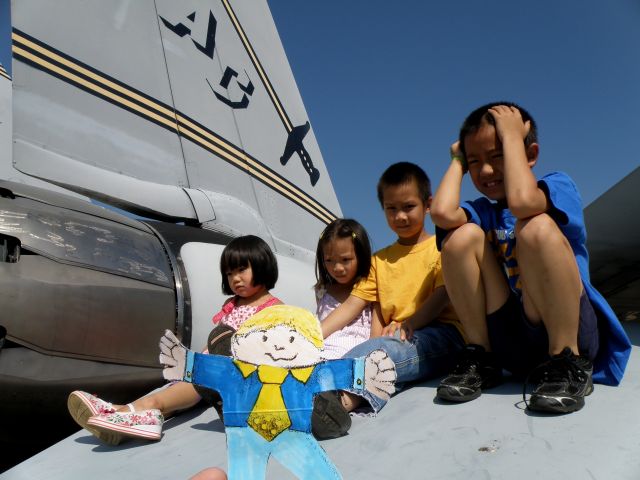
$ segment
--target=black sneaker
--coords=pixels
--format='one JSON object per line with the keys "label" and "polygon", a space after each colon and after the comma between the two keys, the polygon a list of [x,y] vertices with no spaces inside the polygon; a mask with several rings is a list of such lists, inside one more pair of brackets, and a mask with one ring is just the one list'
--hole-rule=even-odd
{"label": "black sneaker", "polygon": [[493,353],[485,351],[483,346],[469,344],[462,350],[460,359],[453,372],[443,379],[437,389],[437,398],[453,402],[465,402],[478,398],[481,394],[482,389],[494,387],[502,383],[502,369]]}
{"label": "black sneaker", "polygon": [[336,438],[345,435],[351,427],[351,417],[342,404],[340,393],[339,391],[330,391],[320,393],[315,396],[311,419],[312,431],[313,435],[318,439],[325,439]]}
{"label": "black sneaker", "polygon": [[570,413],[581,409],[584,405],[584,397],[592,393],[593,389],[592,375],[593,367],[592,362],[587,358],[575,355],[569,347],[565,347],[561,353],[553,356],[547,361],[537,367],[530,374],[524,387],[523,398],[526,404],[526,389],[529,379],[537,384],[531,395],[527,407],[532,410],[556,413]]}

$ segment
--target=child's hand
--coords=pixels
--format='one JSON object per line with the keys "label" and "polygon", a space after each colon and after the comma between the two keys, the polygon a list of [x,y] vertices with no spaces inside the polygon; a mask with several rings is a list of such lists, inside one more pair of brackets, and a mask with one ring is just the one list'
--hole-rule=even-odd
{"label": "child's hand", "polygon": [[504,143],[505,139],[510,135],[517,136],[519,139],[524,140],[529,132],[530,128],[530,121],[523,122],[521,114],[518,108],[511,106],[499,105],[491,108],[487,111],[491,114],[495,121],[496,127],[496,131],[502,143]]}
{"label": "child's hand", "polygon": [[365,379],[365,389],[380,398],[388,400],[395,391],[394,385],[396,378],[395,364],[384,350],[375,350],[368,355],[365,359],[364,375]]}
{"label": "child's hand", "polygon": [[183,345],[180,342],[170,330],[166,330],[164,335],[160,340],[159,346],[161,352],[159,358],[159,362],[164,366],[163,375],[166,380],[178,380],[182,381],[184,379],[186,364],[187,348]]}
{"label": "child's hand", "polygon": [[385,336],[396,337],[403,341],[410,340],[413,334],[413,329],[410,324],[406,321],[402,322],[391,321],[388,325],[383,328],[381,336]]}
{"label": "child's hand", "polygon": [[452,161],[459,162],[463,170],[463,174],[468,171],[468,165],[465,157],[460,147],[460,142],[456,141],[451,145],[450,150],[450,156]]}

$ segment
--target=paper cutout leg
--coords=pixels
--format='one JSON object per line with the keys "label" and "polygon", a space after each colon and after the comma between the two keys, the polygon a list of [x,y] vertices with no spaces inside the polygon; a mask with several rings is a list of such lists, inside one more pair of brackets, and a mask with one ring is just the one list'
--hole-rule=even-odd
{"label": "paper cutout leg", "polygon": [[244,427],[227,427],[226,427],[228,462],[228,479],[241,480],[264,480],[266,477],[266,469],[270,454],[270,442],[267,442],[250,428]]}
{"label": "paper cutout leg", "polygon": [[342,476],[315,439],[309,433],[287,430],[271,441],[267,441],[250,428],[238,427],[226,427],[227,441],[229,478],[243,480],[265,480],[268,460],[271,455],[300,479],[307,480],[341,480]]}
{"label": "paper cutout leg", "polygon": [[296,475],[299,479],[310,480],[320,480],[343,479],[335,466],[328,457],[326,453],[318,443],[311,435],[307,433],[290,430],[281,434],[277,439],[277,444],[273,450],[273,456],[284,466]]}

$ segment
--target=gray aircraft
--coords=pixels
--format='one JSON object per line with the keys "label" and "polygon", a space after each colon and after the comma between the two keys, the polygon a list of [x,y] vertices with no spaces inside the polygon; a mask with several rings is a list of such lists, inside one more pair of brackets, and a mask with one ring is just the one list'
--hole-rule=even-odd
{"label": "gray aircraft", "polygon": [[313,264],[316,238],[323,227],[342,213],[266,2],[141,0],[133,2],[22,1],[2,3],[5,36],[0,42],[12,61],[0,73],[0,242],[0,324],[4,345],[0,359],[0,421],[4,448],[28,453],[35,440],[25,429],[24,418],[32,425],[51,421],[48,432],[70,433],[73,428],[65,411],[66,395],[75,388],[107,395],[121,402],[162,383],[157,343],[165,328],[174,330],[186,345],[204,346],[213,315],[223,302],[218,264],[221,250],[232,237],[251,233],[265,239],[277,254],[281,273],[275,293],[290,302],[313,309]]}
{"label": "gray aircraft", "polygon": [[[275,294],[288,301],[313,309],[313,252],[319,231],[341,211],[265,0],[208,0],[62,1],[23,0],[0,2],[7,35],[0,43],[14,58],[0,73],[0,200],[0,330],[6,332],[0,352],[0,420],[2,469],[77,429],[65,410],[68,392],[80,388],[117,402],[127,401],[161,383],[157,342],[164,328],[174,329],[185,344],[200,348],[209,332],[211,317],[223,301],[217,264],[222,247],[233,237],[251,232],[265,238],[277,254],[281,274]],[[640,184],[638,168],[585,209],[594,283],[606,296],[625,325],[634,345],[626,376],[619,388],[598,385],[581,412],[552,417],[524,410],[521,383],[508,382],[466,405],[434,405],[436,381],[422,383],[397,395],[375,419],[355,416],[350,435],[321,444],[346,479],[489,479],[595,478],[638,479],[640,472],[637,435],[640,331],[635,320],[640,311],[640,232],[629,219],[640,213],[640,203],[634,189]],[[110,448],[82,430],[1,474],[0,479],[151,478],[185,478],[206,466],[226,466],[224,427],[212,409],[199,408],[167,420],[161,442],[132,441]],[[271,464],[267,478],[293,478],[285,469]]]}

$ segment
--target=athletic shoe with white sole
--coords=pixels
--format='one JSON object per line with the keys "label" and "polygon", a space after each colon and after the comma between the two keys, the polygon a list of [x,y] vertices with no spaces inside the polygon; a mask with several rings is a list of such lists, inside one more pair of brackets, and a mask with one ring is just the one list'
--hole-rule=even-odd
{"label": "athletic shoe with white sole", "polygon": [[447,376],[442,380],[437,388],[437,398],[452,402],[466,402],[478,398],[483,390],[498,386],[503,381],[502,369],[495,356],[492,352],[486,352],[482,346],[469,344],[461,351],[459,360],[452,373]]}
{"label": "athletic shoe with white sole", "polygon": [[530,381],[536,385],[527,404],[528,408],[532,410],[554,413],[569,413],[582,409],[585,403],[584,397],[590,395],[593,390],[592,374],[593,368],[592,362],[587,358],[573,354],[570,348],[566,347],[561,353],[550,357],[550,359],[539,366],[530,374],[524,386],[523,397],[526,404],[526,387]]}
{"label": "athletic shoe with white sole", "polygon": [[118,445],[124,437],[138,438],[150,440],[159,440],[161,436],[164,418],[160,411],[156,409],[126,412],[115,412],[91,417],[86,424],[98,431],[98,438],[111,445]]}

